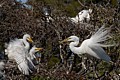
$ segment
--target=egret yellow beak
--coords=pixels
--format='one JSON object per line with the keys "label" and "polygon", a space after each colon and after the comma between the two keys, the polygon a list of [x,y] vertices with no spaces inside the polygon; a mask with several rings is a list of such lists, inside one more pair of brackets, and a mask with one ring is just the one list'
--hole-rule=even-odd
{"label": "egret yellow beak", "polygon": [[32,38],[27,38],[28,41],[32,43],[33,42]]}
{"label": "egret yellow beak", "polygon": [[61,44],[65,42],[68,42],[69,38],[67,38],[61,41],[58,42]]}
{"label": "egret yellow beak", "polygon": [[42,48],[35,48],[36,51],[40,51],[44,49]]}

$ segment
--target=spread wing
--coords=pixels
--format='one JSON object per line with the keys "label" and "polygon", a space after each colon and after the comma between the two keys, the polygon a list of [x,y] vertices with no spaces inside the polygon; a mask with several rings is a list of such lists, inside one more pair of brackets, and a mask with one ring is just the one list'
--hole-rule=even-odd
{"label": "spread wing", "polygon": [[29,71],[30,71],[28,64],[28,60],[26,58],[26,49],[25,49],[23,44],[22,43],[19,39],[14,39],[16,40],[12,40],[9,44],[7,50],[8,58],[16,61],[16,62],[18,66],[18,68],[23,74],[28,75],[29,75]]}
{"label": "spread wing", "polygon": [[110,58],[103,49],[102,47],[107,47],[112,45],[106,45],[101,43],[105,41],[108,39],[109,35],[108,32],[109,34],[109,30],[107,30],[106,27],[105,29],[103,25],[90,39],[88,39],[86,43],[87,43],[87,48],[86,52],[91,55],[99,59],[102,59],[108,62],[111,60]]}
{"label": "spread wing", "polygon": [[86,53],[99,59],[102,59],[108,62],[112,60],[111,59],[106,53],[104,50],[102,50],[104,49],[99,46],[88,46],[87,52]]}

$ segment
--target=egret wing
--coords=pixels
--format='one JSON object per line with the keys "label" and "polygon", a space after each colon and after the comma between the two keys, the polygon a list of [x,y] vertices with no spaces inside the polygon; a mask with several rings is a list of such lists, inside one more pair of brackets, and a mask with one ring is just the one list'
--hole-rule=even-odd
{"label": "egret wing", "polygon": [[14,56],[14,59],[18,65],[18,68],[23,74],[28,75],[29,75],[29,71],[31,71],[29,68],[28,64],[28,60],[23,56],[20,54],[16,54],[16,56]]}
{"label": "egret wing", "polygon": [[86,53],[99,59],[102,59],[108,62],[112,60],[111,59],[106,53],[104,50],[102,50],[104,49],[99,46],[88,46],[87,52]]}
{"label": "egret wing", "polygon": [[12,40],[9,44],[7,50],[8,55],[9,59],[11,59],[15,60],[18,66],[18,68],[23,74],[28,75],[29,75],[29,71],[31,71],[29,68],[28,64],[28,60],[26,58],[26,49],[25,49],[23,44],[22,43],[19,39],[14,39],[16,40]]}
{"label": "egret wing", "polygon": [[9,51],[8,57],[11,59],[15,60],[18,66],[18,68],[23,74],[28,75],[29,75],[29,71],[31,71],[29,68],[28,64],[28,60],[26,59],[25,52],[23,47],[14,47],[16,48],[11,48],[13,49]]}
{"label": "egret wing", "polygon": [[102,47],[107,47],[112,45],[106,45],[101,43],[105,41],[108,39],[109,35],[108,32],[109,34],[109,30],[107,30],[104,26],[104,25],[93,35],[92,36],[90,39],[86,40],[86,42],[84,44],[86,43],[86,53],[87,53],[99,59],[102,59],[108,62],[111,60],[110,58],[103,49]]}

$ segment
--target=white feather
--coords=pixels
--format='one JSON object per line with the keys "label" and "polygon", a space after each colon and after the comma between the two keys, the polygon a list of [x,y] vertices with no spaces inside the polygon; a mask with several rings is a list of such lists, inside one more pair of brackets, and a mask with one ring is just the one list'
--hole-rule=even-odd
{"label": "white feather", "polygon": [[75,23],[77,23],[85,21],[86,18],[88,23],[90,20],[90,15],[92,12],[92,10],[90,9],[88,10],[83,10],[76,15],[76,17],[70,18],[71,21]]}
{"label": "white feather", "polygon": [[32,59],[36,58],[35,55],[35,53],[38,51],[35,50],[36,46],[33,46],[30,50],[29,55],[30,53],[30,59],[34,60]]}
{"label": "white feather", "polygon": [[0,62],[0,70],[3,70],[4,68],[5,63],[4,62]]}
{"label": "white feather", "polygon": [[93,35],[92,35],[90,39],[87,39],[83,41],[80,47],[76,47],[79,43],[79,38],[76,36],[71,36],[67,39],[70,39],[67,41],[74,41],[70,43],[69,46],[72,52],[79,55],[82,54],[86,53],[99,59],[102,59],[108,62],[111,60],[110,58],[103,49],[102,47],[107,47],[112,45],[107,45],[100,43],[107,40],[109,36],[109,30],[107,30],[104,26],[102,27]]}
{"label": "white feather", "polygon": [[[8,58],[16,61],[16,62],[18,66],[18,68],[23,74],[28,75],[29,75],[29,71],[30,73],[31,71],[29,67],[31,66],[28,65],[30,61],[31,64],[30,59],[29,61],[27,57],[29,56],[28,49],[29,51],[29,43],[27,41],[27,37],[31,37],[27,34],[23,36],[23,39],[17,39],[17,38],[13,40],[10,41],[6,50],[5,49],[7,56],[8,54]],[[33,64],[32,66],[34,66]]]}

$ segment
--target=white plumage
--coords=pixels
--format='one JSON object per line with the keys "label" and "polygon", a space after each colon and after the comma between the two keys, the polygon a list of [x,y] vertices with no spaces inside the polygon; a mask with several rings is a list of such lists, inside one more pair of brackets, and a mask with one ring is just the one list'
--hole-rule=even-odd
{"label": "white plumage", "polygon": [[99,59],[102,59],[108,62],[112,60],[111,59],[106,53],[103,49],[102,47],[107,47],[112,45],[107,45],[100,43],[107,40],[109,36],[109,30],[107,30],[104,26],[100,28],[95,34],[90,37],[92,38],[87,39],[82,42],[80,47],[75,47],[78,46],[79,42],[79,38],[76,36],[71,36],[66,39],[60,42],[62,43],[68,41],[72,42],[69,44],[69,46],[72,52],[79,55],[82,54],[86,53]]}
{"label": "white plumage", "polygon": [[34,68],[34,66],[31,60],[29,58],[28,60],[28,55],[29,55],[28,51],[30,47],[29,43],[28,42],[28,41],[32,42],[32,38],[31,40],[30,35],[26,34],[23,36],[23,39],[19,39],[11,40],[8,45],[7,49],[5,49],[6,54],[7,54],[9,59],[15,60],[18,66],[18,68],[23,74],[28,75],[29,75],[29,70],[31,73],[31,70],[30,70],[28,65],[29,61],[32,65]]}
{"label": "white plumage", "polygon": [[[30,50],[29,55],[29,59],[31,59],[34,64],[39,63],[38,61],[39,59],[39,57],[38,54],[39,56],[41,54],[37,52],[41,50],[44,48],[38,48],[35,46],[33,46]],[[32,71],[34,68],[31,67]],[[36,55],[37,53],[38,55],[36,57]]]}
{"label": "white plumage", "polygon": [[72,22],[77,23],[85,21],[86,18],[87,22],[91,21],[90,20],[90,14],[92,13],[92,9],[88,9],[90,10],[83,10],[76,15],[76,17],[70,18]]}
{"label": "white plumage", "polygon": [[0,71],[4,69],[5,62],[4,64],[4,62],[0,62]]}
{"label": "white plumage", "polygon": [[30,59],[33,59],[31,60],[36,59],[35,53],[41,50],[42,50],[42,48],[38,48],[35,46],[33,46],[30,50],[29,55],[30,53]]}
{"label": "white plumage", "polygon": [[4,62],[0,62],[0,80],[5,80],[5,76],[4,72],[1,71],[5,68],[4,67],[5,63]]}

